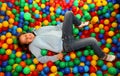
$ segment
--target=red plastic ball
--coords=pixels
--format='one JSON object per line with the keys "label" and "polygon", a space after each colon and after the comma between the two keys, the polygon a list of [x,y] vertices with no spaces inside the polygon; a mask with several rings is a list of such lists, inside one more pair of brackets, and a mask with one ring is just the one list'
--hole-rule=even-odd
{"label": "red plastic ball", "polygon": [[47,65],[49,68],[55,64],[51,61],[49,61],[48,60]]}
{"label": "red plastic ball", "polygon": [[90,71],[89,69],[90,73],[95,73],[96,72],[96,68],[94,66],[90,66]]}

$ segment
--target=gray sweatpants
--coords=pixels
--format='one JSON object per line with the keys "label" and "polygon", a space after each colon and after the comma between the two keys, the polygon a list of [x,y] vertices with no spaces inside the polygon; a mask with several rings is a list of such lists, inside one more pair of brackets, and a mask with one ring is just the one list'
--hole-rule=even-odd
{"label": "gray sweatpants", "polygon": [[76,40],[75,39],[73,36],[73,32],[72,34],[73,30],[72,24],[73,26],[73,24],[78,25],[82,24],[81,23],[73,14],[73,13],[69,11],[70,12],[66,12],[64,19],[62,30],[63,32],[62,39],[63,37],[63,47],[65,52],[70,52],[70,51],[79,49],[87,46],[91,46],[96,54],[97,54],[98,57],[103,58],[105,55],[103,51],[102,53],[102,51],[98,44],[96,39],[91,37],[89,38],[87,38]]}

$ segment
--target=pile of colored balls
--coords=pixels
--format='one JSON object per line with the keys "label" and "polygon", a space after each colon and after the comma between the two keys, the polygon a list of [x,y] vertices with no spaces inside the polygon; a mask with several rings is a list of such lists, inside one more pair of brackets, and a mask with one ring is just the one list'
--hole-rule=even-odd
{"label": "pile of colored balls", "polygon": [[[120,4],[118,4],[117,0],[0,0],[0,76],[120,76],[120,9]],[[64,16],[67,11],[72,11],[73,13],[81,22],[90,21],[90,24],[81,29],[79,29],[73,25],[73,33],[76,39],[86,38],[89,37],[93,37],[97,39],[98,41],[99,46],[100,46],[104,53],[117,55],[116,56],[117,59],[113,62],[109,62],[101,60],[98,57],[90,46],[88,46],[82,49],[76,51],[72,51],[68,53],[64,53],[64,57],[63,60],[59,60],[55,62],[48,61],[48,62],[43,64],[39,62],[35,56],[30,53],[28,49],[22,49],[19,45],[18,47],[18,42],[17,37],[18,37],[20,33],[29,32],[31,32],[35,27],[35,29],[39,29],[40,27],[49,26],[54,26],[63,22],[64,20]],[[44,56],[48,55],[49,56],[56,54],[46,49],[42,49],[41,54]]]}

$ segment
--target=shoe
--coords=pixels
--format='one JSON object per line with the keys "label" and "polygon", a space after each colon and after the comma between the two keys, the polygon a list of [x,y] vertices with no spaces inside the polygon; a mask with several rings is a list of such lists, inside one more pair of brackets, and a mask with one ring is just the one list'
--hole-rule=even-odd
{"label": "shoe", "polygon": [[116,57],[115,55],[111,55],[107,54],[105,58],[103,60],[112,62],[113,61],[117,58]]}
{"label": "shoe", "polygon": [[82,22],[81,25],[77,26],[80,28],[81,28],[88,25],[89,23],[89,21],[85,22]]}

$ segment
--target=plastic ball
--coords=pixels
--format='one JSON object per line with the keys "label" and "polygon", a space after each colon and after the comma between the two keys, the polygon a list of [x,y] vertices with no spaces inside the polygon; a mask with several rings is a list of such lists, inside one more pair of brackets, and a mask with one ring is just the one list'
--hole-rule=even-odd
{"label": "plastic ball", "polygon": [[32,64],[29,66],[30,70],[30,71],[34,71],[35,69],[35,65]]}
{"label": "plastic ball", "polygon": [[13,52],[12,51],[11,49],[7,49],[6,52],[7,55],[9,55]]}
{"label": "plastic ball", "polygon": [[97,62],[94,60],[92,60],[91,63],[91,65],[96,66]]}
{"label": "plastic ball", "polygon": [[78,74],[78,67],[76,65],[74,68],[73,66],[72,72],[76,74],[77,72]]}
{"label": "plastic ball", "polygon": [[17,51],[19,52],[16,52],[16,57],[21,57],[22,56],[22,52],[21,51]]}
{"label": "plastic ball", "polygon": [[57,67],[56,66],[52,66],[50,69],[52,73],[53,71],[53,73],[57,72]]}
{"label": "plastic ball", "polygon": [[96,73],[90,73],[90,76],[97,76]]}
{"label": "plastic ball", "polygon": [[91,21],[92,24],[94,24],[99,21],[99,18],[96,16],[94,16]]}
{"label": "plastic ball", "polygon": [[17,72],[21,72],[22,71],[22,67],[19,65],[18,64],[15,68],[15,69]]}
{"label": "plastic ball", "polygon": [[14,23],[14,19],[12,18],[11,18],[8,20],[10,24],[13,24]]}
{"label": "plastic ball", "polygon": [[103,70],[107,70],[109,68],[105,65],[104,65],[100,68]]}
{"label": "plastic ball", "polygon": [[11,37],[13,35],[9,32],[7,32],[6,35],[6,37]]}
{"label": "plastic ball", "polygon": [[3,48],[0,49],[0,54],[5,54],[5,49]]}
{"label": "plastic ball", "polygon": [[115,22],[114,22],[110,25],[114,28],[116,28],[118,24]]}
{"label": "plastic ball", "polygon": [[3,21],[2,25],[4,26],[2,27],[8,27],[9,23],[7,21]]}
{"label": "plastic ball", "polygon": [[65,66],[65,62],[60,62],[59,66],[61,67],[59,68],[65,68],[66,64]]}
{"label": "plastic ball", "polygon": [[17,32],[20,33],[22,32],[22,28],[17,28]]}
{"label": "plastic ball", "polygon": [[10,38],[8,38],[6,42],[8,43],[6,44],[12,44],[13,42],[14,41]]}
{"label": "plastic ball", "polygon": [[34,64],[38,64],[39,62],[37,58],[34,58],[33,61]]}
{"label": "plastic ball", "polygon": [[29,12],[25,12],[27,13],[24,13],[24,19],[26,20],[30,20],[31,18],[31,14]]}
{"label": "plastic ball", "polygon": [[76,54],[73,52],[71,52],[70,55],[71,59],[75,59],[76,58]]}
{"label": "plastic ball", "polygon": [[78,72],[81,73],[85,72],[84,71],[84,67],[83,66],[79,66],[78,68]]}
{"label": "plastic ball", "polygon": [[29,74],[30,72],[30,68],[29,67],[25,67],[23,70],[24,75],[25,74]]}
{"label": "plastic ball", "polygon": [[3,43],[2,46],[2,48],[7,49],[8,48],[8,44],[7,43]]}
{"label": "plastic ball", "polygon": [[[43,70],[45,74],[46,72],[46,74],[49,73],[50,70],[49,67],[46,66]],[[52,70],[53,70],[53,69],[52,68]]]}
{"label": "plastic ball", "polygon": [[110,62],[106,62],[108,63],[106,64],[108,68],[112,67],[114,65]]}
{"label": "plastic ball", "polygon": [[74,59],[74,64],[77,65],[81,64],[80,63],[80,60],[77,58]]}
{"label": "plastic ball", "polygon": [[5,70],[8,72],[11,72],[12,71],[12,67],[13,66],[10,65],[6,66]]}
{"label": "plastic ball", "polygon": [[114,4],[113,8],[114,6],[114,9],[118,9],[120,6],[119,4]]}
{"label": "plastic ball", "polygon": [[38,64],[37,66],[37,70],[40,71],[44,70],[43,69],[43,65],[42,64]]}
{"label": "plastic ball", "polygon": [[108,36],[112,37],[112,35],[113,37],[115,33],[113,31],[109,31],[108,34]]}
{"label": "plastic ball", "polygon": [[48,25],[49,24],[48,20],[45,20],[43,21],[44,25]]}
{"label": "plastic ball", "polygon": [[92,58],[94,60],[98,60],[98,56],[97,55],[93,55]]}
{"label": "plastic ball", "polygon": [[67,55],[64,57],[65,61],[70,61],[70,56]]}
{"label": "plastic ball", "polygon": [[47,50],[46,49],[42,49],[41,52],[41,53],[43,56],[47,55]]}
{"label": "plastic ball", "polygon": [[117,73],[117,69],[115,67],[112,67],[108,68],[108,73],[112,75],[116,75]]}
{"label": "plastic ball", "polygon": [[84,10],[88,10],[89,8],[87,4],[84,4],[83,8]]}
{"label": "plastic ball", "polygon": [[45,4],[41,4],[41,8],[44,9],[46,7]]}
{"label": "plastic ball", "polygon": [[117,61],[115,64],[116,67],[119,68],[120,68],[120,61]]}

